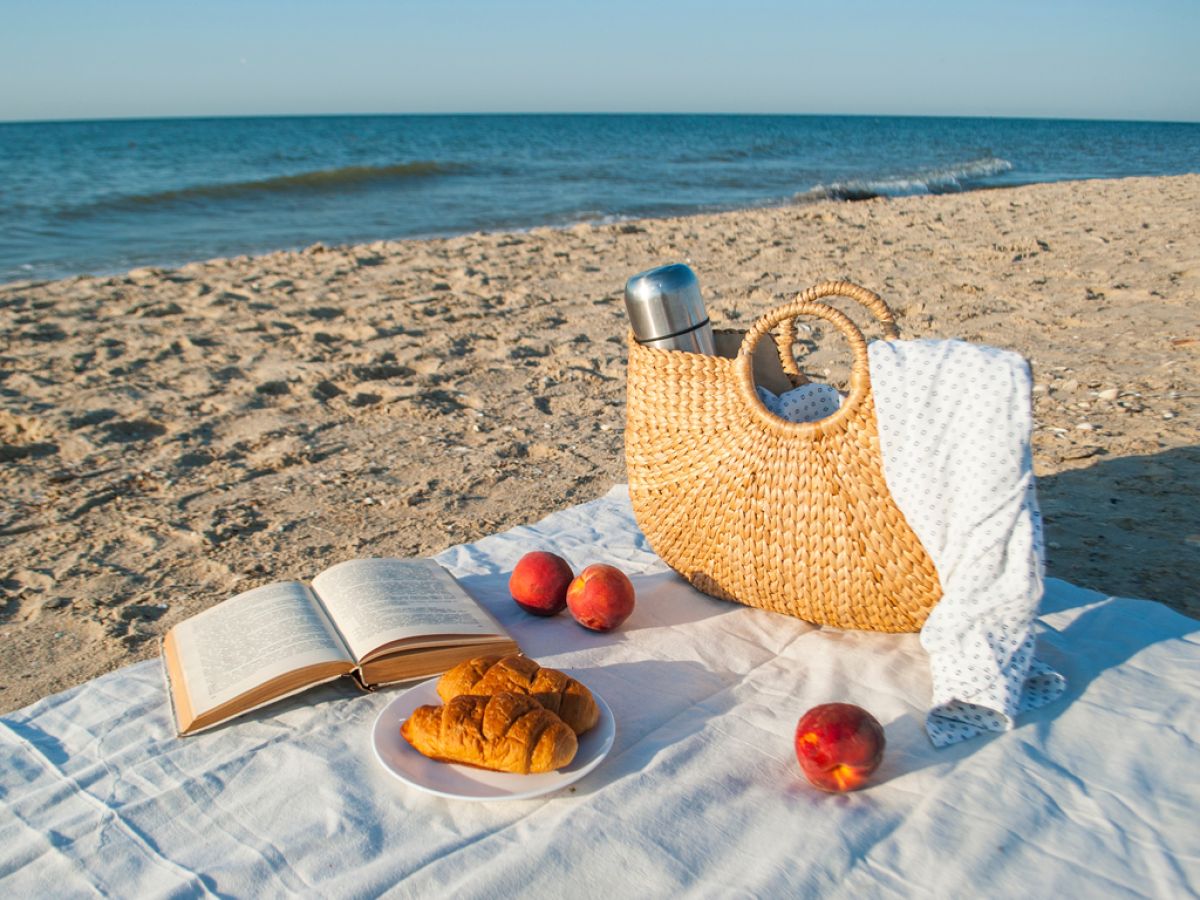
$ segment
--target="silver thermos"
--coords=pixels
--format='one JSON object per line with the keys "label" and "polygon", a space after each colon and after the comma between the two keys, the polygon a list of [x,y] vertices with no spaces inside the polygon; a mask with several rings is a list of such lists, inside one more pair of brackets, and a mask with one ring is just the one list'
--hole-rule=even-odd
{"label": "silver thermos", "polygon": [[625,288],[625,302],[634,336],[640,344],[657,349],[678,350],[715,355],[713,332],[700,292],[697,278],[688,266],[676,263],[647,270],[629,278]]}

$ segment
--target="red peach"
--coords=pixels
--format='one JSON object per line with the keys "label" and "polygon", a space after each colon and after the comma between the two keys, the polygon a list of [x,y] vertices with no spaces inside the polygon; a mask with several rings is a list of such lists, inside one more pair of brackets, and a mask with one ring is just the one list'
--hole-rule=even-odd
{"label": "red peach", "polygon": [[567,591],[566,600],[571,613],[580,624],[592,630],[605,632],[613,630],[622,624],[633,611],[635,603],[635,591],[629,578],[616,567],[605,564],[594,564],[585,568],[571,583]]}
{"label": "red peach", "polygon": [[827,703],[811,709],[800,718],[795,734],[795,751],[802,771],[811,784],[820,789],[833,792],[851,791],[861,787],[881,763],[886,743],[883,727],[870,713],[855,705],[846,703]]}
{"label": "red peach", "polygon": [[518,562],[509,579],[510,594],[520,607],[531,614],[542,616],[552,616],[562,611],[566,606],[566,592],[574,576],[570,565],[560,556],[546,551],[533,551],[524,555]]}

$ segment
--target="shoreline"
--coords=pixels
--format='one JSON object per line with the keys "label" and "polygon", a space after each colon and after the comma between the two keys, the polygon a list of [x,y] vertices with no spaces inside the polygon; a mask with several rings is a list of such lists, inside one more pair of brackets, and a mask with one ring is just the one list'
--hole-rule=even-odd
{"label": "shoreline", "polygon": [[[1194,233],[1200,175],[1081,180],[847,202],[823,201],[690,215],[309,248],[46,281],[0,283],[4,401],[0,411],[0,713],[158,651],[156,639],[172,624],[242,590],[273,580],[303,579],[351,555],[427,556],[600,495],[623,477],[625,278],[654,265],[685,260],[695,269],[714,320],[738,327],[817,280],[843,277],[879,292],[897,313],[903,337],[960,337],[1015,349],[1032,360],[1035,379],[1035,464],[1047,533],[1047,574],[1099,591],[1157,600],[1200,617],[1200,596],[1188,562],[1200,558],[1193,513],[1200,498],[1200,239]],[[840,364],[835,340],[804,362],[819,377]]]}
{"label": "shoreline", "polygon": [[131,268],[100,268],[93,271],[77,272],[45,278],[17,278],[5,281],[0,276],[0,289],[13,288],[29,289],[64,281],[112,278],[140,270],[176,271],[188,266],[232,260],[256,260],[280,254],[302,254],[314,247],[321,247],[331,252],[350,251],[357,247],[404,242],[423,242],[511,234],[526,234],[539,229],[563,231],[583,226],[598,228],[634,222],[666,221],[674,219],[725,215],[775,209],[803,208],[817,204],[852,204],[881,200],[885,202],[916,198],[955,196],[981,192],[999,192],[1040,185],[1123,181],[1128,179],[1189,177],[1185,175],[1150,176],[1130,175],[1117,178],[1088,177],[1043,181],[1029,181],[1001,184],[979,185],[960,190],[890,194],[883,192],[844,196],[830,196],[824,193],[842,186],[837,182],[818,185],[787,197],[770,198],[748,205],[732,205],[650,216],[641,216],[612,213],[595,218],[585,218],[563,223],[542,223],[519,227],[499,227],[495,229],[422,233],[409,236],[377,238],[368,241],[328,242],[321,240],[306,244],[207,258],[174,259],[156,262],[147,262]]}

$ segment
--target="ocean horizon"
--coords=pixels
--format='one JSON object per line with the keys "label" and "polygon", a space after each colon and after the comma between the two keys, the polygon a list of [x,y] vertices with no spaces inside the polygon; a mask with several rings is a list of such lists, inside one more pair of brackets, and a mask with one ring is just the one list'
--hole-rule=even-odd
{"label": "ocean horizon", "polygon": [[799,115],[595,114],[422,114],[387,116],[281,116],[0,123],[0,282],[120,272],[138,266],[172,267],[194,260],[295,249],[320,242],[330,245],[669,216],[814,202],[946,193],[1068,180],[1200,172],[1200,123],[1121,120]]}

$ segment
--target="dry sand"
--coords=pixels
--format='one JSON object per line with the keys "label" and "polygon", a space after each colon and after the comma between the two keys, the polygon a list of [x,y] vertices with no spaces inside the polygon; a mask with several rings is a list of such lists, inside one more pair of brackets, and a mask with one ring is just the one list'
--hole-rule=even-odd
{"label": "dry sand", "polygon": [[[880,292],[898,311],[904,336],[960,337],[1018,350],[1033,361],[1036,386],[1036,466],[1047,527],[1049,574],[1109,593],[1151,598],[1200,615],[1200,421],[1197,402],[1200,332],[1200,175],[1035,186],[957,195],[778,208],[622,224],[308,250],[190,264],[181,268],[0,287],[0,491],[0,712],[157,652],[156,637],[172,624],[234,593],[271,580],[311,576],[332,562],[363,555],[428,555],[600,495],[622,479],[625,314],[620,293],[628,274],[665,262],[687,261],[697,272],[715,321],[740,325],[819,279],[848,278]],[[842,349],[835,338],[805,364],[819,378]]]}

